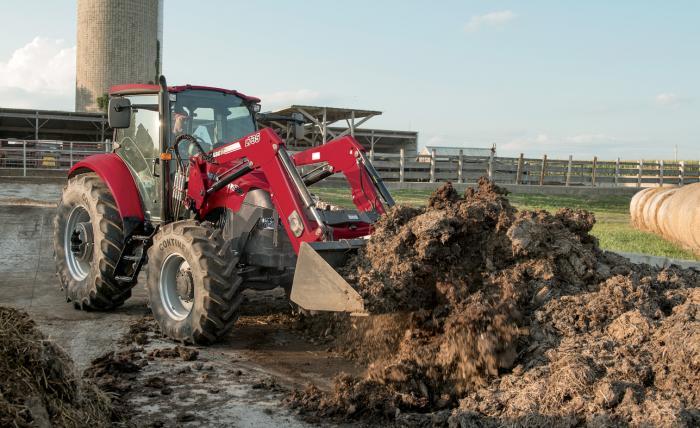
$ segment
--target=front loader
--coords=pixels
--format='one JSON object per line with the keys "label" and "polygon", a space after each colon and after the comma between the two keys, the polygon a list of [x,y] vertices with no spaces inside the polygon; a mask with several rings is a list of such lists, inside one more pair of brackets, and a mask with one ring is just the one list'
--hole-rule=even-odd
{"label": "front loader", "polygon": [[[259,112],[259,99],[230,90],[189,85],[168,87],[162,76],[158,85],[120,85],[111,89],[108,116],[114,132],[114,152],[89,157],[72,167],[55,219],[54,249],[58,276],[67,297],[77,308],[107,310],[124,304],[144,267],[150,307],[163,332],[175,340],[197,343],[212,343],[228,331],[237,318],[243,290],[283,287],[291,300],[304,310],[364,313],[363,302],[359,295],[335,270],[366,241],[376,219],[395,203],[359,143],[348,135],[292,155],[283,142],[270,128],[259,129],[257,123],[266,120]],[[320,208],[308,187],[334,174],[345,176],[356,210],[330,210]],[[288,120],[299,126],[298,119],[275,117],[275,121]]]}

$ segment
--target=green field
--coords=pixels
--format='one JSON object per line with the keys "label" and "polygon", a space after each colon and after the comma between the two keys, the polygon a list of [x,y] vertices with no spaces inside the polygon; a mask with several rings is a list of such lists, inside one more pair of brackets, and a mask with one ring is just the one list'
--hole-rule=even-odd
{"label": "green field", "polygon": [[[679,259],[696,260],[700,259],[692,253],[656,235],[637,230],[630,225],[629,204],[631,196],[558,196],[511,194],[508,199],[519,209],[542,209],[553,211],[565,207],[586,209],[595,213],[597,222],[592,232],[599,240],[602,248],[610,250],[654,255]],[[344,188],[315,188],[311,190],[322,199],[330,203],[342,206],[351,205],[348,189]],[[397,203],[415,206],[425,205],[427,199],[431,192],[420,190],[396,190],[391,192]]]}

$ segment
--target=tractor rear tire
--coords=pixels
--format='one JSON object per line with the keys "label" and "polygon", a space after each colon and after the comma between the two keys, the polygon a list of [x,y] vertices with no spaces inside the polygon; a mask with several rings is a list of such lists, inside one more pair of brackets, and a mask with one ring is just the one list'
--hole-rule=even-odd
{"label": "tractor rear tire", "polygon": [[70,178],[64,188],[54,221],[54,255],[58,277],[68,302],[73,302],[76,309],[89,310],[109,310],[121,306],[131,295],[131,289],[134,284],[121,284],[114,280],[114,270],[121,253],[124,241],[122,220],[111,192],[102,180],[95,173],[87,173]]}
{"label": "tractor rear tire", "polygon": [[220,229],[194,220],[182,220],[162,226],[153,238],[153,244],[148,251],[147,284],[150,306],[155,318],[164,334],[175,340],[195,344],[209,344],[215,342],[230,330],[237,319],[242,298],[242,280],[238,273],[238,256],[231,248],[230,242],[224,240]]}

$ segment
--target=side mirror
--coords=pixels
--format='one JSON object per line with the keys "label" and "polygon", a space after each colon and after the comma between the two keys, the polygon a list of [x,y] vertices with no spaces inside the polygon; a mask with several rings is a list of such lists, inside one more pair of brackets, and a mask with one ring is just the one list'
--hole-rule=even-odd
{"label": "side mirror", "polygon": [[294,119],[293,124],[293,135],[295,140],[298,141],[303,139],[305,134],[304,123],[304,116],[300,113],[292,113],[292,118]]}
{"label": "side mirror", "polygon": [[131,103],[129,99],[122,97],[116,97],[110,99],[108,107],[108,121],[109,127],[114,129],[127,128],[130,126],[131,112]]}

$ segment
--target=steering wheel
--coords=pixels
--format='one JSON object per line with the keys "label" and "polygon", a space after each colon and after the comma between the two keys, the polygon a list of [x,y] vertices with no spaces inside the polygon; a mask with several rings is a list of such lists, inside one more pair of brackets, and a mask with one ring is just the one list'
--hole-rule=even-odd
{"label": "steering wheel", "polygon": [[186,159],[199,152],[204,156],[208,156],[208,152],[202,147],[202,143],[208,146],[210,145],[202,140],[202,139],[189,134],[181,134],[176,137],[174,145],[181,159]]}

